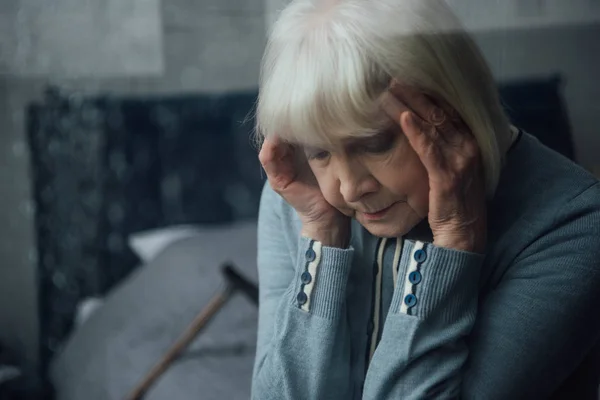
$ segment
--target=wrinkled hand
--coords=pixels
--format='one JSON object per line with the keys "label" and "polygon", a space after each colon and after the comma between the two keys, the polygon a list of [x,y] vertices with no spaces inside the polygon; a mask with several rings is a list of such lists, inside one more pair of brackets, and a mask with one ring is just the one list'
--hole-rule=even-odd
{"label": "wrinkled hand", "polygon": [[276,137],[271,139],[265,139],[259,155],[259,159],[267,175],[268,180],[273,190],[283,197],[296,211],[302,223],[302,235],[321,242],[326,246],[345,248],[348,243],[350,224],[350,219],[328,203],[322,193],[302,155],[297,152],[301,151],[286,143],[282,143]]}
{"label": "wrinkled hand", "polygon": [[479,148],[474,136],[455,110],[442,100],[434,100],[415,89],[394,82],[382,98],[382,106],[389,116],[401,125],[403,131],[428,172],[429,180],[429,207],[428,220],[434,236],[434,244],[441,247],[480,253],[485,252],[486,236],[486,202],[485,183]]}

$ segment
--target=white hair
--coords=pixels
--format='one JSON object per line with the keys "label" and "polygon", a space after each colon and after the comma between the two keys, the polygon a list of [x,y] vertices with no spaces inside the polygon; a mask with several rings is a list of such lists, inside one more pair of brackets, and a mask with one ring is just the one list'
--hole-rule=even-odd
{"label": "white hair", "polygon": [[479,50],[445,2],[441,0],[293,0],[281,13],[271,29],[262,64],[256,118],[258,139],[275,135],[291,142],[330,145],[342,137],[372,135],[389,122],[379,107],[378,99],[393,78],[446,101],[460,114],[475,136],[480,148],[484,165],[488,195],[493,194],[497,185],[505,152],[510,142],[510,124],[501,106],[495,81]]}

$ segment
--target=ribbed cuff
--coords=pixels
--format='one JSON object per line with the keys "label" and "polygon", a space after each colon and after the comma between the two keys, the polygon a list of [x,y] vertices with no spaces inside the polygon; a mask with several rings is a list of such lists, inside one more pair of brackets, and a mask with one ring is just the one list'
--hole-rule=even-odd
{"label": "ribbed cuff", "polygon": [[[416,298],[416,304],[409,309],[409,314],[422,319],[427,319],[434,315],[441,317],[443,321],[451,322],[468,314],[474,314],[470,317],[475,318],[480,274],[484,255],[439,247],[427,243],[423,249],[427,255],[425,261],[419,264],[418,270],[422,277],[421,281],[417,284],[412,285],[412,293]],[[399,283],[391,305],[392,312],[399,312],[403,301],[404,285],[409,284],[406,278],[406,274],[413,254],[414,243],[410,242],[407,247],[406,257],[402,257],[399,276]]]}
{"label": "ribbed cuff", "polygon": [[[319,261],[317,266],[312,289],[310,291],[309,308],[309,312],[324,318],[331,319],[335,319],[340,318],[345,307],[346,297],[346,290],[354,253],[354,248],[343,249],[321,246],[320,248]],[[298,293],[303,290],[302,279],[302,274],[307,271],[308,260],[306,258],[306,252],[310,249],[318,248],[310,238],[301,237],[299,245],[297,280],[298,284]]]}

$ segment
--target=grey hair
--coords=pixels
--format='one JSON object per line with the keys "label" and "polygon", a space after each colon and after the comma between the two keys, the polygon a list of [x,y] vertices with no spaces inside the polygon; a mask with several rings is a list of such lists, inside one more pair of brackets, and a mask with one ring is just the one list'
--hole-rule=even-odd
{"label": "grey hair", "polygon": [[484,166],[488,196],[492,195],[497,185],[505,153],[510,143],[510,124],[500,102],[496,85],[488,66],[476,45],[444,0],[293,0],[280,14],[271,29],[262,63],[256,117],[256,131],[259,139],[276,135],[286,141],[330,146],[342,137],[372,135],[390,122],[379,107],[378,100],[393,78],[449,103],[460,115],[472,131],[479,145]]}

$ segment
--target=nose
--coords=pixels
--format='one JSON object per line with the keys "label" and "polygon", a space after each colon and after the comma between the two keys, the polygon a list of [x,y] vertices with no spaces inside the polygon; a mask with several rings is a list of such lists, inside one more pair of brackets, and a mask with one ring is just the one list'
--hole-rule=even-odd
{"label": "nose", "polygon": [[375,192],[378,187],[378,183],[366,168],[358,163],[354,163],[346,161],[338,163],[337,167],[339,185],[341,194],[346,203],[352,203],[360,201],[367,194]]}

